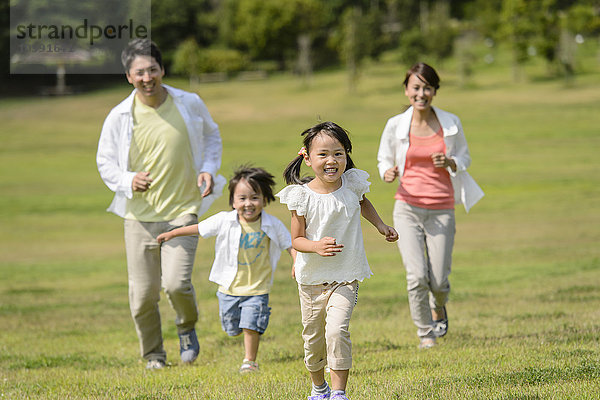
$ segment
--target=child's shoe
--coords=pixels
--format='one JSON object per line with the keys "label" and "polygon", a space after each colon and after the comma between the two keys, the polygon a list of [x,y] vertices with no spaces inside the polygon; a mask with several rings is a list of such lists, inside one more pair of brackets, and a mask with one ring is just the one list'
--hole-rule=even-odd
{"label": "child's shoe", "polygon": [[308,400],[323,400],[330,399],[330,394],[329,392],[325,394],[320,394],[308,397]]}
{"label": "child's shoe", "polygon": [[256,372],[260,371],[259,370],[258,364],[257,362],[244,359],[239,371],[242,374]]}
{"label": "child's shoe", "polygon": [[319,400],[330,399],[331,390],[326,380],[321,386],[315,386],[314,384],[312,385],[311,396],[308,397],[308,400]]}
{"label": "child's shoe", "polygon": [[344,391],[334,391],[332,392],[331,393],[330,400],[349,400]]}

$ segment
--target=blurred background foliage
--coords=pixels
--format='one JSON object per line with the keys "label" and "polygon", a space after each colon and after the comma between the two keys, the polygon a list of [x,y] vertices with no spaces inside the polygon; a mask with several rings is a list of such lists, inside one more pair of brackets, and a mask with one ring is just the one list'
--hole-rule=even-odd
{"label": "blurred background foliage", "polygon": [[[312,72],[329,68],[347,68],[350,92],[359,78],[361,66],[367,60],[377,61],[384,54],[391,53],[398,62],[408,65],[425,58],[439,64],[452,57],[456,58],[462,82],[466,82],[472,70],[469,66],[476,56],[471,49],[473,43],[484,42],[489,49],[484,62],[494,63],[494,48],[503,44],[510,50],[513,79],[522,79],[521,67],[533,58],[544,58],[551,77],[568,77],[578,73],[576,54],[577,44],[587,40],[597,43],[600,64],[600,0],[304,0],[152,0],[151,13],[152,38],[163,50],[167,73],[188,77],[192,81],[203,79],[208,74],[219,73],[218,79],[226,79],[248,71],[272,72],[283,71],[295,73],[309,83]],[[1,79],[22,84],[36,81],[31,75],[28,79],[9,75],[9,46],[8,35],[10,0],[0,0],[0,55],[4,61],[0,66]],[[114,9],[99,7],[97,12],[110,14]],[[37,0],[40,4],[51,0]]]}

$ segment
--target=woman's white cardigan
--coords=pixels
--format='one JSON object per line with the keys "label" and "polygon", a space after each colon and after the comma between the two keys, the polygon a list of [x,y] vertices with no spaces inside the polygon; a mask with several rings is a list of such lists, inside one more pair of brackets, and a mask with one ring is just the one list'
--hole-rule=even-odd
{"label": "woman's white cardigan", "polygon": [[[471,160],[466,140],[460,120],[456,115],[432,106],[435,113],[442,127],[444,140],[446,148],[446,156],[451,158],[455,161],[457,169],[455,173],[448,167],[454,190],[455,203],[464,205],[466,211],[468,212],[472,206],[480,200],[485,194],[466,170],[470,166]],[[398,166],[400,178],[402,177],[405,169],[406,156],[409,146],[409,133],[413,112],[412,106],[403,113],[390,118],[387,122],[382,134],[377,158],[379,172],[382,179],[386,171],[394,166]]]}

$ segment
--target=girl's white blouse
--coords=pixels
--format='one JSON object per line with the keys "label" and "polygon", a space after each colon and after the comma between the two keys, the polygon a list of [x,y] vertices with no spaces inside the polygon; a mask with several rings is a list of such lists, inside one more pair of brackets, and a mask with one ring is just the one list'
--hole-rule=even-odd
{"label": "girl's white blouse", "polygon": [[368,172],[352,168],[342,174],[342,186],[334,192],[325,194],[316,193],[306,185],[290,185],[281,190],[277,195],[282,203],[299,215],[305,217],[306,223],[306,239],[317,241],[325,237],[332,237],[336,239],[336,243],[344,245],[342,251],[334,256],[325,257],[314,253],[297,253],[295,268],[296,279],[299,284],[310,285],[337,282],[351,282],[355,280],[361,281],[372,275],[365,252],[361,227],[361,210],[360,203],[365,193],[369,192]]}

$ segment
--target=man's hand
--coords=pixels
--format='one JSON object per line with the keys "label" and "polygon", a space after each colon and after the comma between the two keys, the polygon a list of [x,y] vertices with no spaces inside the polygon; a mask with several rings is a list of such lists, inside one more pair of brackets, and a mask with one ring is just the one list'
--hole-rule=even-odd
{"label": "man's hand", "polygon": [[147,191],[150,187],[151,183],[154,180],[149,177],[149,172],[138,172],[134,177],[132,183],[132,187],[133,191],[143,192]]}
{"label": "man's hand", "polygon": [[198,187],[202,187],[203,184],[205,184],[205,188],[201,194],[202,197],[205,197],[212,193],[213,188],[214,184],[212,175],[210,173],[206,172],[201,172],[198,176],[197,183]]}

